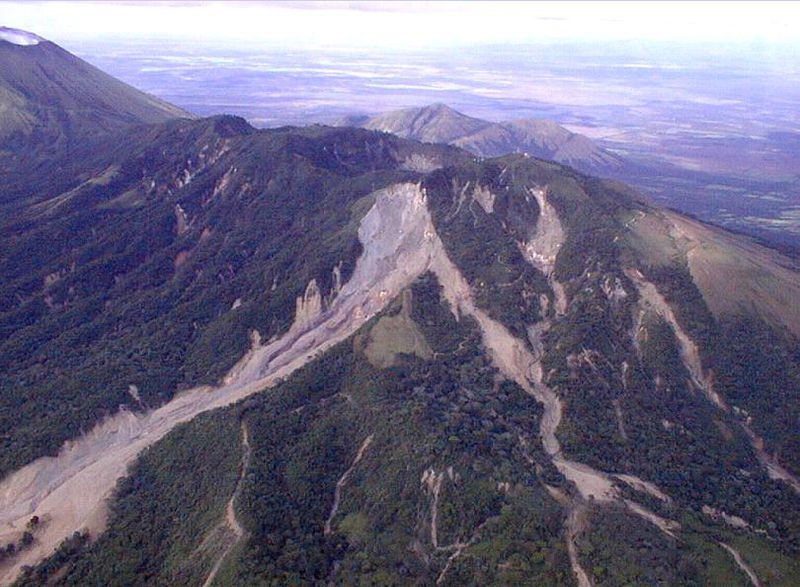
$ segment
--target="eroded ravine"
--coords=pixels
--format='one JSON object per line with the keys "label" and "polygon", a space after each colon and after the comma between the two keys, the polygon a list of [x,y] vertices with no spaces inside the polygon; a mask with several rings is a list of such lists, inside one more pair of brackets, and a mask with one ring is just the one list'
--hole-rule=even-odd
{"label": "eroded ravine", "polygon": [[[714,389],[710,376],[704,370],[701,362],[699,349],[695,343],[679,324],[672,309],[666,300],[658,291],[655,285],[645,279],[641,272],[632,269],[625,272],[637,288],[640,298],[640,312],[651,310],[661,317],[671,328],[678,342],[681,360],[688,371],[695,386],[705,394],[708,400],[721,410],[726,411],[729,410],[721,397]],[[636,322],[641,322],[640,317]]]}
{"label": "eroded ravine", "polygon": [[[612,476],[564,458],[556,434],[563,413],[559,396],[544,383],[541,365],[528,346],[476,305],[468,283],[448,257],[431,219],[424,191],[416,184],[399,184],[376,192],[374,205],[361,221],[358,234],[364,250],[350,279],[327,307],[316,300],[320,293],[311,283],[298,305],[296,321],[287,333],[267,345],[260,345],[260,336],[253,336],[253,347],[230,372],[220,387],[199,387],[183,393],[154,411],[137,415],[124,409],[80,439],[66,444],[57,457],[38,459],[0,482],[0,542],[16,540],[33,514],[43,521],[32,546],[18,555],[0,572],[0,582],[7,583],[15,578],[23,565],[34,565],[50,554],[63,539],[86,527],[95,536],[105,525],[106,502],[118,480],[142,450],[156,442],[179,424],[209,410],[224,407],[271,386],[351,335],[425,271],[434,272],[455,315],[473,316],[480,328],[485,348],[502,374],[522,387],[544,407],[539,431],[545,451],[559,471],[575,486],[582,501],[620,501]],[[539,224],[534,240],[522,246],[530,260],[541,263],[553,287],[557,316],[568,309],[563,287],[552,276],[555,257],[563,239],[563,229],[542,191],[540,205],[547,218]],[[576,576],[583,586],[590,582],[576,555],[571,558]],[[571,542],[577,534],[568,523],[567,534]],[[535,330],[540,338],[548,324]],[[541,346],[541,339],[530,343]]]}
{"label": "eroded ravine", "polygon": [[239,477],[234,491],[230,499],[227,503],[224,524],[232,531],[233,535],[232,539],[218,558],[202,587],[210,587],[213,583],[223,563],[235,546],[241,542],[245,534],[244,529],[236,516],[235,505],[238,498],[241,493],[243,482],[249,466],[251,455],[251,449],[249,441],[249,431],[246,423],[243,422],[241,427],[242,433],[242,454]]}
{"label": "eroded ravine", "polygon": [[226,406],[273,385],[304,365],[314,357],[351,335],[427,269],[431,248],[420,245],[430,241],[430,219],[421,189],[413,184],[402,184],[376,192],[375,204],[361,221],[358,233],[364,249],[351,277],[327,309],[311,316],[306,315],[283,336],[264,346],[258,344],[233,368],[220,387],[198,387],[182,393],[156,410],[137,415],[124,409],[80,438],[65,444],[57,456],[41,458],[6,477],[0,484],[0,543],[18,541],[28,521],[35,515],[42,521],[32,544],[4,565],[0,571],[0,583],[7,584],[17,576],[24,565],[33,566],[52,553],[62,540],[85,528],[95,537],[105,526],[106,504],[118,479],[126,474],[127,468],[142,450],[161,439],[178,424],[189,421],[200,413]]}
{"label": "eroded ravine", "polygon": [[[643,314],[648,310],[656,313],[668,324],[677,339],[682,363],[689,373],[695,386],[704,393],[707,399],[721,411],[728,413],[729,409],[720,395],[714,390],[712,378],[703,368],[698,347],[678,322],[672,309],[653,283],[647,281],[638,270],[629,270],[625,273],[632,281],[636,287],[640,296],[640,310],[635,323],[641,324]],[[784,482],[796,492],[800,494],[800,480],[779,464],[776,458],[768,454],[764,447],[764,442],[755,432],[748,421],[739,421],[745,431],[758,460],[771,479]],[[634,332],[634,340],[639,335]]]}
{"label": "eroded ravine", "polygon": [[[545,452],[562,475],[575,486],[582,500],[574,502],[566,521],[567,545],[573,572],[581,587],[592,585],[588,573],[581,567],[577,550],[578,523],[581,517],[576,512],[587,502],[601,503],[618,502],[627,506],[632,513],[653,524],[673,538],[678,525],[651,512],[639,504],[630,500],[622,500],[612,475],[596,470],[585,464],[569,460],[563,455],[556,433],[562,418],[563,409],[561,401],[557,394],[545,384],[540,360],[543,350],[542,336],[550,326],[547,319],[528,330],[530,347],[512,335],[506,327],[489,317],[487,313],[476,306],[468,283],[448,257],[432,223],[429,230],[432,253],[430,268],[442,286],[444,295],[455,313],[474,317],[481,331],[483,343],[495,365],[505,377],[515,382],[542,405],[543,413],[540,423],[540,436]],[[520,247],[527,260],[546,274],[554,292],[556,314],[561,315],[568,310],[564,287],[553,276],[555,258],[563,243],[564,233],[555,210],[546,198],[546,189],[531,189],[545,218],[540,217],[534,237]],[[637,482],[645,488],[653,485],[628,474],[626,482]]]}
{"label": "eroded ravine", "polygon": [[567,310],[567,299],[565,290],[562,284],[555,279],[554,272],[557,255],[564,242],[565,233],[555,208],[548,200],[546,188],[537,187],[528,189],[528,194],[534,197],[539,207],[539,214],[534,235],[528,242],[522,244],[520,248],[526,260],[542,272],[547,277],[554,295],[554,305],[557,315],[563,315]]}

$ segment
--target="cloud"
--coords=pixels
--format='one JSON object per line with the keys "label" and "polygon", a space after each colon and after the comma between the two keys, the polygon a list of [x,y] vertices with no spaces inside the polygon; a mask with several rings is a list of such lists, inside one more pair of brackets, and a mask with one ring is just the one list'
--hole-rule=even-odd
{"label": "cloud", "polygon": [[791,2],[539,2],[282,2],[87,2],[65,1],[61,2],[4,2],[2,6],[5,25],[33,31],[51,39],[89,39],[103,37],[151,37],[308,47],[345,46],[396,49],[476,45],[489,43],[513,45],[554,41],[600,41],[637,39],[672,42],[729,41],[736,43],[785,41],[795,42],[800,23],[800,4]]}

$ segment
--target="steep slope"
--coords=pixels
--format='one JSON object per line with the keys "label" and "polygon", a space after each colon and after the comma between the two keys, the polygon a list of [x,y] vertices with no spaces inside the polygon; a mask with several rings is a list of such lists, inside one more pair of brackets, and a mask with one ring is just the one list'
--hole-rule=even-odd
{"label": "steep slope", "polygon": [[412,168],[454,162],[465,156],[448,147],[419,145],[361,130],[316,129],[256,132],[240,118],[223,117],[198,121],[176,121],[127,133],[124,143],[112,135],[100,151],[30,179],[8,206],[2,225],[0,319],[3,341],[0,347],[3,446],[1,473],[57,448],[124,404],[157,407],[179,390],[219,380],[249,346],[250,332],[256,328],[266,341],[289,328],[298,299],[313,279],[316,285],[307,298],[327,296],[351,275],[360,247],[356,234],[358,219],[369,206],[369,193],[387,183],[419,176]]}
{"label": "steep slope", "polygon": [[80,139],[137,124],[161,122],[172,118],[191,117],[189,113],[132,87],[108,75],[53,43],[27,32],[0,26],[0,139],[5,150],[22,142],[40,147],[41,143],[50,141],[72,143]]}
{"label": "steep slope", "polygon": [[754,311],[772,326],[787,329],[796,336],[800,336],[800,308],[793,302],[800,298],[797,279],[797,263],[761,245],[671,211],[641,213],[630,219],[630,240],[639,253],[652,265],[667,266],[680,260],[685,264],[711,312],[719,318]]}
{"label": "steep slope", "polygon": [[[623,186],[583,175],[570,168],[520,155],[481,161],[453,148],[415,143],[377,132],[319,127],[256,132],[240,119],[221,117],[138,129],[124,147],[112,148],[10,202],[16,221],[5,226],[4,289],[4,415],[6,476],[0,484],[0,539],[20,547],[0,562],[3,580],[10,580],[65,541],[56,555],[22,577],[22,583],[105,584],[116,580],[187,584],[405,583],[438,584],[750,584],[753,579],[790,586],[800,563],[800,503],[797,422],[800,355],[793,314],[771,298],[799,286],[800,275],[783,256],[651,206]],[[206,470],[203,453],[187,451],[177,467],[175,443],[199,444],[225,434],[228,446],[208,456],[228,463]],[[716,276],[732,281],[758,274],[759,285],[721,304],[726,286]],[[182,504],[174,476],[205,488],[191,509]],[[241,529],[232,540],[221,532],[231,513]],[[247,449],[229,438],[247,429]],[[72,534],[87,529],[94,542]],[[115,486],[131,464],[131,477]]]}
{"label": "steep slope", "polygon": [[543,119],[525,119],[494,123],[467,116],[452,109],[443,104],[435,104],[430,106],[395,111],[373,117],[350,117],[342,121],[342,125],[352,125],[391,133],[406,138],[427,142],[449,143],[483,157],[495,157],[513,153],[526,153],[532,156],[567,164],[585,172],[609,173],[619,168],[623,163],[620,158],[594,144],[589,138],[569,131],[552,121]]}

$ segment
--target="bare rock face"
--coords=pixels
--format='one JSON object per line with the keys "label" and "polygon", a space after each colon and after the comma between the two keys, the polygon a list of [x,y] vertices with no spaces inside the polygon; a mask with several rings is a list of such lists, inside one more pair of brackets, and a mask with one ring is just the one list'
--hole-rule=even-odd
{"label": "bare rock face", "polygon": [[[106,362],[137,361],[166,347],[176,363],[163,370],[189,373],[160,397],[147,366],[85,392],[92,400],[123,398],[91,420],[82,395],[69,396],[70,408],[86,410],[84,432],[8,465],[0,485],[0,543],[24,540],[24,527],[35,517],[40,523],[32,545],[1,562],[0,582],[11,582],[25,565],[35,565],[75,531],[87,527],[95,537],[116,519],[105,519],[118,480],[147,448],[201,413],[213,412],[193,424],[201,439],[220,416],[242,419],[243,454],[236,487],[222,497],[226,523],[236,536],[228,548],[220,548],[214,570],[268,542],[272,553],[293,548],[292,532],[351,544],[342,556],[354,555],[386,573],[401,567],[404,579],[443,584],[477,565],[502,583],[523,566],[529,545],[557,569],[550,576],[584,585],[607,582],[596,556],[606,543],[639,557],[639,579],[651,571],[651,555],[682,561],[680,550],[701,561],[705,551],[729,558],[730,570],[747,579],[749,551],[741,553],[707,538],[727,525],[767,550],[795,539],[798,486],[792,431],[772,425],[784,415],[767,409],[783,393],[791,401],[793,309],[786,307],[798,282],[797,271],[785,261],[733,237],[659,210],[596,178],[518,154],[487,162],[439,145],[421,145],[368,130],[326,128],[234,132],[242,123],[230,119],[179,121],[139,130],[136,164],[101,159],[32,204],[31,227],[44,222],[41,242],[64,240],[71,244],[0,295],[5,328],[11,317],[26,328],[0,345],[7,358],[30,362],[30,369],[16,378],[37,388],[59,357],[37,351],[30,324],[43,311],[47,326],[66,340],[82,342],[90,333],[109,337],[88,348]],[[735,360],[757,371],[724,381],[722,367],[738,366],[712,345],[725,334],[717,322],[736,320],[744,310],[781,333],[768,341],[777,353],[750,345]],[[71,248],[73,239],[52,239],[50,230],[59,219],[92,221],[95,215],[107,223],[85,229],[92,249]],[[77,331],[67,330],[106,268],[117,271],[87,308],[115,312]],[[448,120],[448,133],[470,125],[441,106],[410,122],[420,133],[439,117]],[[253,524],[251,518],[273,510],[252,504],[283,503],[293,523]],[[524,133],[542,132],[549,147],[564,136],[552,125],[524,125]],[[115,238],[128,225],[141,230],[159,228],[131,249],[130,238]],[[337,574],[364,570],[345,563],[324,570],[324,581],[349,581]],[[525,545],[505,560],[485,556],[512,542]],[[23,448],[28,429],[11,428],[8,444]],[[320,441],[332,449],[319,463],[307,457]],[[671,567],[659,562],[658,572],[668,579],[651,582],[679,584]],[[137,330],[139,317],[147,312],[152,338]],[[740,386],[784,376],[736,397]],[[90,550],[104,554],[110,530]],[[781,409],[792,423],[795,405],[786,400]],[[32,255],[51,254],[48,247],[26,247]],[[51,406],[61,398],[53,394],[35,406]],[[22,255],[0,255],[8,267]],[[722,351],[741,348],[728,337]],[[288,484],[263,482],[265,473]]]}
{"label": "bare rock face", "polygon": [[492,214],[496,197],[490,190],[483,186],[476,185],[473,191],[473,199],[478,202],[487,214]]}
{"label": "bare rock face", "polygon": [[293,324],[294,328],[301,329],[308,328],[322,312],[322,297],[318,286],[316,280],[312,279],[307,286],[303,296],[297,297],[296,301],[295,320]]}

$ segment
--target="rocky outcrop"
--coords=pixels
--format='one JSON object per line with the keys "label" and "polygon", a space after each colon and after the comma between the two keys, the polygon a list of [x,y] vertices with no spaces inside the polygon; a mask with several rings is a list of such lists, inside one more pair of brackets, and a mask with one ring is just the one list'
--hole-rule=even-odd
{"label": "rocky outcrop", "polygon": [[14,539],[34,514],[47,521],[33,545],[14,558],[0,571],[0,583],[11,582],[25,565],[33,565],[52,553],[63,539],[82,529],[88,529],[93,536],[104,528],[107,502],[118,479],[126,474],[127,467],[143,449],[155,443],[176,426],[203,412],[228,405],[275,384],[323,352],[352,334],[427,269],[430,259],[430,243],[434,236],[423,193],[417,185],[401,184],[377,192],[374,206],[362,220],[358,233],[364,250],[351,277],[329,308],[322,310],[318,287],[310,283],[298,304],[299,316],[287,333],[267,345],[261,345],[260,336],[254,334],[252,348],[230,372],[220,387],[212,388],[205,386],[187,390],[156,410],[140,414],[122,410],[80,438],[65,444],[57,456],[40,458],[5,478],[0,484],[0,542]]}
{"label": "rocky outcrop", "polygon": [[303,295],[296,298],[295,318],[291,328],[299,330],[307,329],[322,314],[322,295],[315,279],[312,279],[308,284]]}

